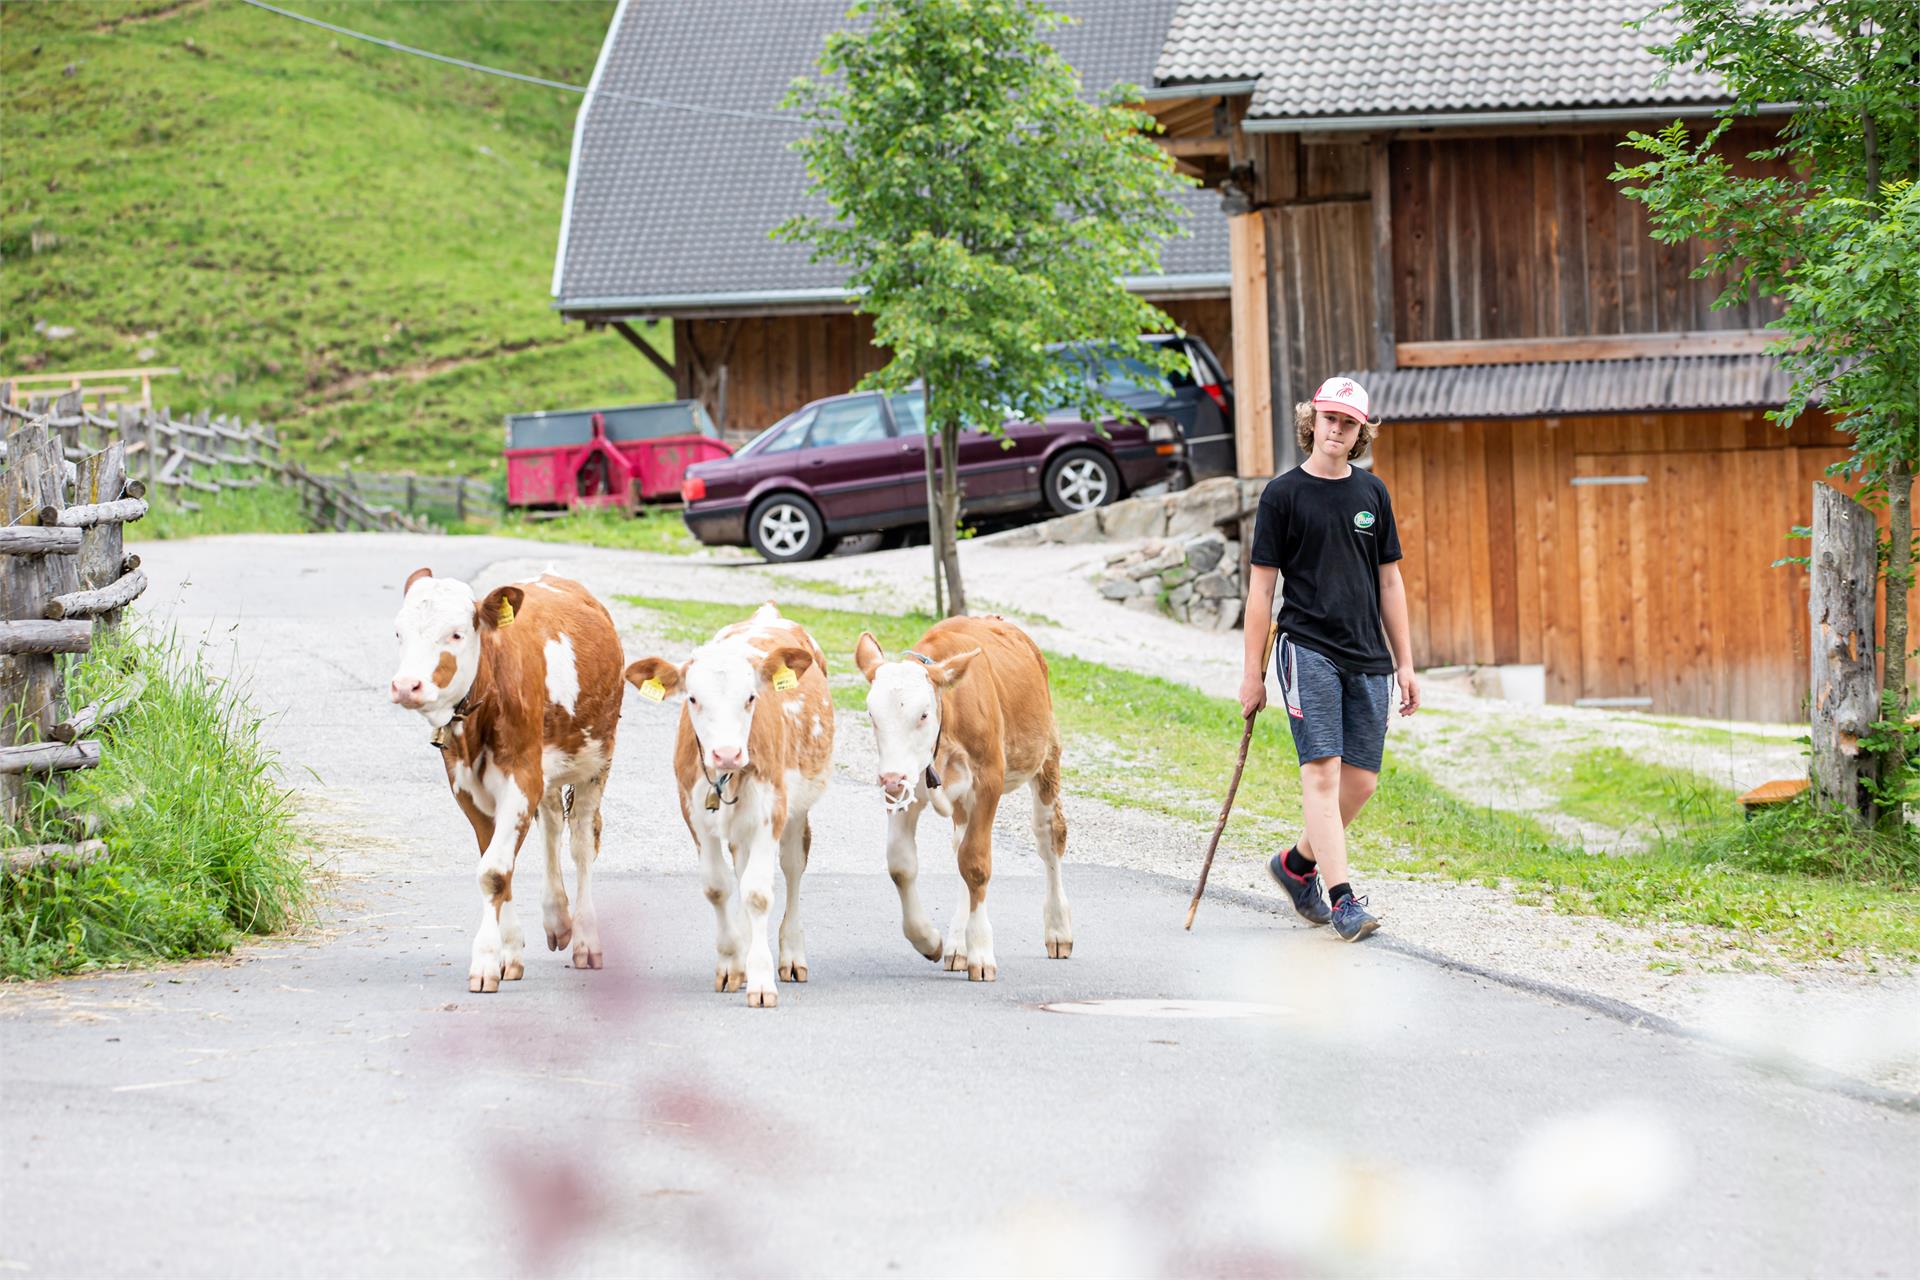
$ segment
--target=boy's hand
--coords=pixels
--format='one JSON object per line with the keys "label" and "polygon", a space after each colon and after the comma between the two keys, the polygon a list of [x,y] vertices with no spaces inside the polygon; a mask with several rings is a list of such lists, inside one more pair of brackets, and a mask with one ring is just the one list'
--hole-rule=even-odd
{"label": "boy's hand", "polygon": [[1251,718],[1264,708],[1267,702],[1265,683],[1263,675],[1251,675],[1244,677],[1239,695],[1244,717]]}
{"label": "boy's hand", "polygon": [[1396,678],[1401,690],[1401,700],[1399,709],[1401,716],[1409,716],[1415,713],[1421,706],[1419,679],[1412,667],[1402,667],[1396,673]]}

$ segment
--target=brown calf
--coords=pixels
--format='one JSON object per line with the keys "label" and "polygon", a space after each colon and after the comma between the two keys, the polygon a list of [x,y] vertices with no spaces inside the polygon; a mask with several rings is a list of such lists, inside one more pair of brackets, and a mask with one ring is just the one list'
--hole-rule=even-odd
{"label": "brown calf", "polygon": [[[799,912],[799,888],[811,845],[807,813],[823,793],[831,773],[834,723],[823,657],[806,630],[767,604],[748,621],[725,627],[681,665],[652,656],[627,666],[626,679],[654,702],[684,692],[674,758],[682,812],[701,859],[706,893],[718,920],[715,991],[746,990],[750,1007],[775,1007],[778,999],[767,925],[776,853],[787,884],[787,901],[779,931],[778,980],[806,982],[808,970]],[[744,943],[737,915],[741,903],[748,919]]]}
{"label": "brown calf", "polygon": [[1048,956],[1065,959],[1072,953],[1072,926],[1059,868],[1066,841],[1066,823],[1059,807],[1061,749],[1044,657],[1024,631],[1002,619],[962,617],[936,623],[902,659],[889,662],[871,634],[862,634],[855,651],[856,664],[872,686],[867,700],[880,760],[879,780],[888,814],[887,864],[901,898],[904,934],[930,960],[942,957],[942,941],[919,901],[916,829],[920,814],[929,803],[952,821],[963,892],[946,936],[946,968],[967,971],[970,980],[994,981],[998,971],[984,899],[992,868],[992,824],[1005,792],[1027,783],[1033,794],[1033,835],[1049,880],[1042,924]]}
{"label": "brown calf", "polygon": [[[500,982],[524,976],[524,935],[512,908],[512,884],[518,851],[537,813],[545,842],[546,868],[543,921],[550,950],[571,949],[575,968],[601,968],[602,951],[590,889],[590,868],[597,855],[601,829],[600,804],[611,764],[622,701],[621,647],[606,609],[577,583],[551,575],[495,589],[476,604],[471,586],[435,577],[424,567],[408,577],[396,626],[403,656],[390,690],[393,702],[422,714],[434,729],[431,741],[442,750],[449,785],[474,831],[481,854],[478,878],[484,905],[473,945],[468,987],[475,992],[496,992]],[[576,896],[570,913],[559,862],[563,828],[577,869]]]}

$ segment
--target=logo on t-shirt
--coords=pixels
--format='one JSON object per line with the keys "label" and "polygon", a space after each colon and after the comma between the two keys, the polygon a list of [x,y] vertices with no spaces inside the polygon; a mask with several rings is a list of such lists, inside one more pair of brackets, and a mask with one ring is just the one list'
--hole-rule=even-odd
{"label": "logo on t-shirt", "polygon": [[1371,529],[1375,522],[1375,517],[1373,513],[1366,511],[1361,511],[1354,516],[1353,521],[1356,528],[1363,530]]}

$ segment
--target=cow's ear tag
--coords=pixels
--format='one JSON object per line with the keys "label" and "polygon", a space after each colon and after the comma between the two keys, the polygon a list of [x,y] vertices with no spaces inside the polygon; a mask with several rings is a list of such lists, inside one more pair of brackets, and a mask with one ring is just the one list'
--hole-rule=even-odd
{"label": "cow's ear tag", "polygon": [[776,691],[788,691],[797,687],[798,677],[787,665],[783,664],[773,673],[771,684]]}
{"label": "cow's ear tag", "polygon": [[639,685],[639,691],[644,698],[658,702],[663,701],[666,695],[665,685],[656,677],[649,677]]}
{"label": "cow's ear tag", "polygon": [[511,625],[515,618],[514,609],[509,599],[502,597],[498,614],[497,625],[501,630]]}

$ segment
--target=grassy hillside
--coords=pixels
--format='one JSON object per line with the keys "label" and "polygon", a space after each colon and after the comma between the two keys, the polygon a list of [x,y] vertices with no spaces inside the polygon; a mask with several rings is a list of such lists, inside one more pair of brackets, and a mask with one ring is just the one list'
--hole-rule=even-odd
{"label": "grassy hillside", "polygon": [[[559,324],[548,297],[577,96],[473,73],[351,40],[228,0],[80,3],[0,5],[0,374],[154,364],[182,366],[161,394],[176,407],[208,406],[272,421],[318,465],[486,471],[497,469],[503,412],[669,396],[667,381],[617,337]],[[614,0],[424,3],[287,0],[285,8],[439,52],[575,84],[589,78]],[[34,331],[35,322],[77,331],[59,339]]]}

